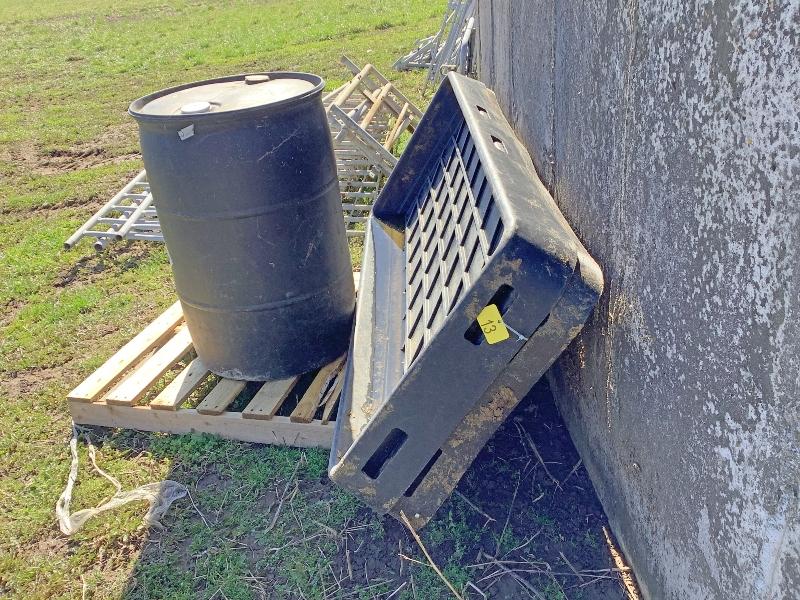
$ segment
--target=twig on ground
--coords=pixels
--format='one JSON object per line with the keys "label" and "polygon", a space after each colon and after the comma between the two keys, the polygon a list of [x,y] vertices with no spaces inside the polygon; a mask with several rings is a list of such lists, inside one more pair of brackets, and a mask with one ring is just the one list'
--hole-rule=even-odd
{"label": "twig on ground", "polygon": [[336,584],[337,589],[341,590],[341,581],[337,578],[333,569],[331,561],[327,557],[319,546],[317,547],[325,563],[328,567],[333,579]]}
{"label": "twig on ground", "polygon": [[521,435],[527,442],[541,465],[542,465],[545,472],[558,489],[561,489],[561,482],[555,478],[549,470],[538,449],[529,433],[523,429],[519,423],[515,422],[515,425]]}
{"label": "twig on ground", "polygon": [[615,564],[621,572],[621,578],[629,600],[640,600],[640,596],[637,585],[630,568],[626,565],[623,555],[617,550],[609,531],[604,525],[602,528],[610,553]]}
{"label": "twig on ground", "polygon": [[300,595],[303,600],[308,600],[304,594],[303,593],[299,583],[296,584],[297,588],[297,591]]}
{"label": "twig on ground", "polygon": [[495,577],[486,585],[485,589],[487,592],[502,579],[499,575],[502,575],[502,572],[498,572],[498,576]]}
{"label": "twig on ground", "polygon": [[288,504],[291,511],[294,519],[299,529],[304,536],[307,534],[306,529],[301,519],[299,519],[294,507],[294,500],[299,492],[299,483],[295,480],[295,486],[293,491],[289,498]]}
{"label": "twig on ground", "polygon": [[385,600],[389,600],[394,597],[408,585],[408,581],[402,583],[399,587],[388,596]]}
{"label": "twig on ground", "polygon": [[401,559],[410,562],[418,564],[422,566],[428,567],[431,566],[427,563],[406,555],[407,554],[400,553],[399,555]]}
{"label": "twig on ground", "polygon": [[476,505],[472,502],[464,495],[455,489],[454,493],[464,501],[467,505],[487,519],[486,523],[484,523],[484,528],[490,522],[496,521],[497,520],[486,513]]}
{"label": "twig on ground", "polygon": [[252,550],[251,546],[245,543],[238,541],[234,539],[223,536],[220,536],[221,539],[229,543],[232,549],[245,549]]}
{"label": "twig on ground", "polygon": [[401,511],[400,514],[402,520],[412,535],[430,564],[429,566],[434,570],[458,600],[463,600],[463,598],[458,592],[452,584],[446,577],[435,563],[429,553],[418,534],[403,511]]}
{"label": "twig on ground", "polygon": [[213,600],[221,591],[222,590],[222,586],[220,586],[209,598],[209,600]]}
{"label": "twig on ground", "polygon": [[566,483],[566,482],[579,468],[582,464],[582,459],[579,459],[578,461],[571,470],[568,474],[561,482],[562,485]]}
{"label": "twig on ground", "polygon": [[339,534],[332,528],[316,520],[312,520],[312,522],[322,529],[326,531],[331,538],[337,538]]}
{"label": "twig on ground", "polygon": [[265,530],[264,533],[270,532],[275,526],[277,522],[287,495],[289,487],[294,480],[303,461],[301,458],[296,466],[291,477],[287,481],[272,519],[270,523]]}
{"label": "twig on ground", "polygon": [[531,595],[539,600],[545,600],[544,596],[526,580],[510,569],[509,569],[494,557],[484,554],[488,559],[492,560],[499,570],[510,576],[516,581]]}
{"label": "twig on ground", "polygon": [[260,597],[264,600],[268,600],[268,594],[266,588],[261,584],[260,580],[264,578],[254,576],[252,571],[248,571],[249,576],[244,578],[244,579],[248,581],[252,581],[257,587],[261,593]]}
{"label": "twig on ground", "polygon": [[547,566],[547,563],[543,563],[529,561],[511,560],[503,560],[494,558],[487,562],[478,562],[467,566],[467,568],[482,568],[493,565],[499,563],[505,565],[521,565],[542,564]]}
{"label": "twig on ground", "polygon": [[578,583],[571,586],[565,589],[583,588],[606,580],[613,579],[619,581],[619,578],[604,576],[589,576],[592,578],[582,583]]}
{"label": "twig on ground", "polygon": [[[501,535],[497,539],[495,554],[499,555],[501,549],[501,545],[505,535],[505,533],[509,524],[512,510],[517,496],[520,484],[522,480],[522,475],[520,472],[518,479],[507,514],[507,515]],[[530,463],[530,459],[526,464],[523,472],[525,471]]]}
{"label": "twig on ground", "polygon": [[[230,491],[226,490],[222,500],[216,511],[214,511],[216,517],[216,521],[218,522],[221,514],[227,501]],[[271,509],[272,505],[268,508]]]}
{"label": "twig on ground", "polygon": [[289,542],[278,547],[274,547],[265,549],[264,552],[276,552],[292,546],[303,544],[323,536],[325,534],[319,533],[300,539],[296,539]]}
{"label": "twig on ground", "polygon": [[[565,577],[580,577],[582,574],[565,571],[553,571],[548,569],[536,568],[515,568],[505,567],[510,571],[517,573],[526,573],[551,576],[550,575]],[[598,575],[585,575],[589,577],[604,579],[618,579],[617,577]],[[497,576],[497,571],[483,577],[479,581],[483,581]],[[504,566],[511,564],[507,561],[500,561],[498,562]]]}
{"label": "twig on ground", "polygon": [[564,562],[575,574],[577,576],[584,582],[584,575],[581,574],[566,557],[563,552],[559,551],[560,556]]}
{"label": "twig on ground", "polygon": [[630,567],[624,567],[620,568],[614,567],[615,568],[593,569],[583,569],[582,572],[588,574],[593,574],[616,573],[630,571]]}
{"label": "twig on ground", "polygon": [[559,590],[556,593],[560,592],[560,595],[558,597],[566,598],[566,595],[560,581],[559,581],[551,571],[549,574],[552,584]]}
{"label": "twig on ground", "polygon": [[[590,578],[590,581],[583,584],[577,584],[571,587],[582,587],[597,580],[607,579],[612,580],[617,580],[620,578],[609,575],[604,575],[583,571],[579,572],[557,571],[553,571],[550,567],[548,563],[535,561],[516,561],[498,560],[496,559],[491,562],[479,563],[469,567],[483,567],[491,565],[505,567],[506,571],[498,570],[492,572],[478,579],[478,583],[489,580],[495,580],[500,576],[504,574],[515,573],[525,573],[537,575],[544,575],[551,578],[555,576],[564,577],[577,577],[582,580],[586,577]],[[516,565],[529,565],[533,568],[520,568]],[[607,569],[606,573],[616,572],[616,569]],[[536,567],[535,565],[544,565],[545,568]],[[493,558],[488,555],[483,555],[489,558]]]}
{"label": "twig on ground", "polygon": [[542,530],[541,527],[536,533],[521,544],[507,551],[501,558],[505,559],[504,558],[513,552],[523,549],[527,546],[535,539],[541,534]]}
{"label": "twig on ground", "polygon": [[190,491],[187,486],[187,494],[194,509],[200,517],[207,529],[210,529],[210,525],[201,511],[195,502],[192,495]]}
{"label": "twig on ground", "polygon": [[282,496],[274,513],[270,523],[265,530],[264,533],[268,533],[274,528],[276,524],[282,509],[284,502],[284,498]]}
{"label": "twig on ground", "polygon": [[484,592],[473,583],[470,581],[468,581],[465,586],[465,588],[471,588],[473,589],[480,594],[482,598],[487,599],[488,597]]}

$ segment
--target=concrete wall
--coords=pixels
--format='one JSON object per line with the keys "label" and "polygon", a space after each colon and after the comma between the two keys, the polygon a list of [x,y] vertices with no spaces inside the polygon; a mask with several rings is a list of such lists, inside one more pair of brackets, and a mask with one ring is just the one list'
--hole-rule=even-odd
{"label": "concrete wall", "polygon": [[800,207],[798,142],[800,9],[796,0],[691,3],[661,0],[633,0],[623,3],[576,0],[482,0],[479,6],[479,76],[497,92],[501,105],[530,150],[540,175],[574,228],[604,269],[607,290],[587,328],[549,374],[558,403],[619,539],[648,597],[676,599],[800,598],[800,526],[797,521],[800,478]]}

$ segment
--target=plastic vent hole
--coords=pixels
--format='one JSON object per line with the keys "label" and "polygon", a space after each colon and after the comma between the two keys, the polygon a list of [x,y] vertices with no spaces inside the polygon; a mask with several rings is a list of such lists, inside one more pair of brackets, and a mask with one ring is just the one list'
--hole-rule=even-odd
{"label": "plastic vent hole", "polygon": [[[506,314],[512,303],[513,287],[503,283],[498,289],[486,305],[487,306],[494,304],[497,306],[501,316]],[[465,339],[475,345],[480,345],[485,339],[481,328],[476,318],[464,334]]]}
{"label": "plastic vent hole", "polygon": [[416,490],[430,471],[442,453],[442,449],[438,449],[422,470],[420,472],[415,479],[404,493],[405,498],[413,495]]}
{"label": "plastic vent hole", "polygon": [[495,147],[502,151],[507,153],[507,150],[505,145],[503,141],[499,138],[493,135],[491,137],[493,143]]}
{"label": "plastic vent hole", "polygon": [[372,455],[361,470],[371,479],[377,479],[384,467],[391,458],[396,455],[407,439],[407,433],[397,428],[393,428],[374,453]]}
{"label": "plastic vent hole", "polygon": [[502,221],[498,221],[498,223],[489,245],[488,253],[490,256],[494,253],[498,246],[504,232],[504,226]]}
{"label": "plastic vent hole", "polygon": [[487,109],[479,105],[476,105],[477,110],[481,117],[485,118],[489,118],[489,115]]}

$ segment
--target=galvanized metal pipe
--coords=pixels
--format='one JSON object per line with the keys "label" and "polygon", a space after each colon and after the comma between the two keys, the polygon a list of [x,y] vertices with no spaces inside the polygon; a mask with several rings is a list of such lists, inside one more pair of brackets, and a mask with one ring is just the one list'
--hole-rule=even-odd
{"label": "galvanized metal pipe", "polygon": [[106,214],[110,207],[114,205],[127,194],[138,185],[145,181],[146,174],[143,169],[138,175],[113,197],[86,222],[73,233],[64,243],[64,248],[68,250],[72,248],[84,235],[86,231],[90,230],[96,223],[98,219]]}
{"label": "galvanized metal pipe", "polygon": [[130,230],[134,223],[138,220],[153,201],[152,193],[147,196],[132,213],[125,224],[121,226],[117,232],[112,235],[118,241],[122,240]]}
{"label": "galvanized metal pipe", "polygon": [[469,54],[471,39],[474,30],[475,16],[469,18],[466,28],[462,36],[457,65],[457,71],[462,74],[466,74],[468,70]]}

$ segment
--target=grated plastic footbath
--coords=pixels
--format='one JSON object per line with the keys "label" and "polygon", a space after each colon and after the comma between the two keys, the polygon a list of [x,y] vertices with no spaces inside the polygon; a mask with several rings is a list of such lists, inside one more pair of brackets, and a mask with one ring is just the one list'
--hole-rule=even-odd
{"label": "grated plastic footbath", "polygon": [[[331,478],[377,510],[398,516],[402,510],[416,526],[424,525],[450,493],[492,433],[575,336],[586,321],[602,290],[602,272],[580,243],[536,175],[533,164],[501,112],[493,93],[480,83],[452,72],[441,86],[376,203],[368,224],[353,339],[329,468]],[[495,305],[509,334],[508,338],[490,344],[476,318],[489,305]]]}

